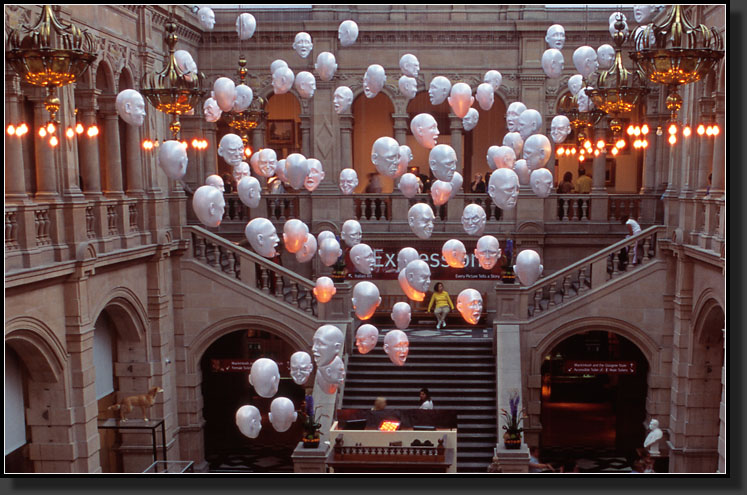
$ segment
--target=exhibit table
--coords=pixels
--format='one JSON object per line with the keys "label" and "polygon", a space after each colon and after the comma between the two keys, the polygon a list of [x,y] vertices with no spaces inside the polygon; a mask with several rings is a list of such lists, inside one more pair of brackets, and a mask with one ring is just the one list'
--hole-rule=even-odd
{"label": "exhibit table", "polygon": [[163,461],[167,461],[167,449],[164,419],[152,419],[148,421],[141,419],[134,419],[122,420],[115,418],[110,418],[102,420],[98,420],[98,429],[126,430],[150,430],[152,438],[153,462],[157,461],[157,429],[161,427]]}
{"label": "exhibit table", "polygon": [[147,474],[158,473],[165,474],[179,474],[187,472],[194,473],[194,465],[193,461],[166,461],[158,460],[153,463],[142,473]]}

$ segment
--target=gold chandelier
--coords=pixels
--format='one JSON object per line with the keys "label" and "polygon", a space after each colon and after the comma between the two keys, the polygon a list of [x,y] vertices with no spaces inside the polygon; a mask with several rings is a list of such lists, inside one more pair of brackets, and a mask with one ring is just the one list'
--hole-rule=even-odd
{"label": "gold chandelier", "polygon": [[[265,108],[266,104],[265,100],[259,96],[255,96],[247,109],[241,112],[223,112],[222,116],[229,127],[230,127],[241,137],[246,148],[249,144],[249,132],[257,127],[261,122],[265,120],[268,114]],[[239,67],[238,71],[239,81],[237,85],[246,84],[246,78],[249,70],[246,67],[247,61],[243,54],[238,61]]]}

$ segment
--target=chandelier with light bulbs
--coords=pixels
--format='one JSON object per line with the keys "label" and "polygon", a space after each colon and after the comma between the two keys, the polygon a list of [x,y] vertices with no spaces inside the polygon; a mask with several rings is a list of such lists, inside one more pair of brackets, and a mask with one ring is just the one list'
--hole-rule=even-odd
{"label": "chandelier with light bulbs", "polygon": [[[249,132],[257,127],[263,121],[267,118],[268,113],[265,108],[266,102],[261,96],[254,96],[250,105],[246,110],[239,112],[233,111],[227,112],[223,112],[222,116],[229,127],[233,129],[237,135],[241,137],[245,147],[249,145]],[[239,67],[238,71],[239,79],[238,84],[246,84],[246,78],[248,74],[248,70],[246,67],[247,61],[243,54],[238,61]]]}

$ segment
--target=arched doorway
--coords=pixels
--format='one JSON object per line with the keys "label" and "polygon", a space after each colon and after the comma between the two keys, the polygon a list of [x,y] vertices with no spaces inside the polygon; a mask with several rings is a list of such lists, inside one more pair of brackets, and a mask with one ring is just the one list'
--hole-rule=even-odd
{"label": "arched doorway", "polygon": [[[351,111],[354,117],[352,134],[353,140],[352,146],[353,164],[349,165],[356,170],[359,178],[359,185],[356,189],[355,193],[363,193],[374,174],[378,173],[371,160],[371,152],[373,144],[380,136],[394,136],[394,122],[392,117],[394,106],[389,96],[383,92],[378,93],[374,98],[368,98],[361,92],[354,100],[351,106]],[[392,178],[379,176],[383,193],[391,193],[394,187]],[[414,154],[415,148],[411,146]]]}

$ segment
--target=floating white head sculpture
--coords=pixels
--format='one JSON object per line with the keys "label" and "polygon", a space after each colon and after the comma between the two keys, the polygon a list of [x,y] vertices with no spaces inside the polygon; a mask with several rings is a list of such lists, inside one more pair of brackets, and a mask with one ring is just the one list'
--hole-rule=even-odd
{"label": "floating white head sculpture", "polygon": [[366,320],[372,317],[376,309],[381,303],[381,299],[378,287],[371,282],[365,281],[356,283],[353,290],[352,304],[356,317],[362,320]]}
{"label": "floating white head sculpture", "polygon": [[272,359],[264,358],[259,358],[252,364],[248,380],[259,396],[266,398],[270,398],[276,394],[278,389],[280,378],[278,366]]}
{"label": "floating white head sculpture", "polygon": [[515,162],[513,170],[517,175],[519,179],[519,184],[523,186],[529,185],[531,170],[530,170],[526,160],[520,159]]}
{"label": "floating white head sculpture", "polygon": [[457,158],[455,150],[451,146],[444,144],[439,144],[432,148],[429,154],[429,163],[430,169],[436,178],[443,181],[450,182],[456,169]]}
{"label": "floating white head sculpture", "polygon": [[201,223],[208,227],[216,227],[220,225],[224,213],[225,203],[222,191],[211,185],[205,185],[198,188],[194,193],[192,201],[194,211]]}
{"label": "floating white head sculpture", "polygon": [[500,168],[493,172],[490,177],[488,189],[488,193],[496,206],[502,209],[510,209],[515,207],[518,198],[519,184],[519,179],[517,175],[513,170],[505,168]]}
{"label": "floating white head sculpture", "polygon": [[335,91],[333,97],[333,106],[336,113],[340,114],[349,110],[352,103],[353,97],[352,91],[349,87],[345,86],[339,86]]}
{"label": "floating white head sculpture", "polygon": [[245,177],[250,177],[250,168],[248,163],[242,161],[238,166],[234,167],[232,171],[232,175],[237,184]]}
{"label": "floating white head sculpture", "polygon": [[400,150],[399,143],[394,139],[387,136],[376,139],[372,146],[371,159],[377,170],[381,174],[392,178],[397,174],[400,157]]}
{"label": "floating white head sculpture", "polygon": [[502,144],[506,146],[510,146],[514,151],[515,156],[521,156],[523,149],[523,139],[518,132],[510,132],[505,135],[503,139]]}
{"label": "floating white head sculpture", "polygon": [[573,61],[576,68],[581,75],[586,79],[588,79],[590,75],[596,71],[598,67],[597,54],[595,50],[590,46],[581,46],[574,51],[573,56]]}
{"label": "floating white head sculpture", "polygon": [[318,241],[319,246],[318,253],[322,262],[326,266],[331,266],[336,263],[342,254],[342,250],[338,241],[334,238],[328,238]]}
{"label": "floating white head sculpture", "polygon": [[247,405],[243,405],[237,410],[235,420],[238,427],[241,433],[249,438],[257,438],[261,429],[261,415],[259,411],[255,406]]}
{"label": "floating white head sculpture", "polygon": [[335,394],[339,386],[341,386],[345,378],[345,370],[344,363],[341,358],[337,355],[329,365],[318,367],[316,375],[316,383],[323,392],[329,395]]}
{"label": "floating white head sculpture", "polygon": [[417,78],[420,68],[419,61],[415,55],[409,53],[402,55],[399,61],[399,65],[401,70],[404,75],[413,78]]}
{"label": "floating white head sculpture", "polygon": [[527,108],[522,102],[513,102],[508,106],[506,113],[506,118],[507,128],[509,132],[518,131],[518,126],[519,118],[520,114],[524,112]]}
{"label": "floating white head sculpture", "polygon": [[262,150],[262,148],[259,149],[252,153],[249,162],[250,164],[252,169],[254,170],[257,175],[260,175],[259,170],[259,162],[260,154]]}
{"label": "floating white head sculpture", "polygon": [[547,30],[545,40],[550,47],[559,50],[561,50],[564,46],[566,36],[565,35],[565,31],[563,26],[558,24],[552,24]]}
{"label": "floating white head sculpture", "polygon": [[550,134],[552,139],[556,144],[564,142],[567,137],[571,131],[570,122],[567,116],[563,115],[556,115],[551,122],[551,130]]}
{"label": "floating white head sculpture", "polygon": [[354,190],[358,185],[359,181],[357,173],[354,169],[350,168],[346,168],[341,171],[339,177],[339,186],[342,193],[348,195],[352,194]]}
{"label": "floating white head sculpture", "polygon": [[309,171],[309,166],[306,157],[299,153],[292,153],[286,158],[285,167],[285,175],[291,187],[295,189],[299,189],[303,186]]}
{"label": "floating white head sculpture", "polygon": [[494,102],[495,91],[493,87],[490,83],[485,82],[480,84],[477,88],[476,93],[476,98],[480,107],[484,110],[490,110]]}
{"label": "floating white head sculpture", "polygon": [[398,282],[404,294],[410,299],[414,301],[423,301],[425,297],[425,292],[418,291],[411,286],[410,285],[407,279],[406,272],[406,268],[399,272],[398,277]]}
{"label": "floating white head sculpture", "polygon": [[469,131],[473,130],[476,126],[478,122],[479,118],[479,112],[474,108],[470,108],[465,116],[462,120],[462,124],[465,131]]}
{"label": "floating white head sculpture", "polygon": [[215,82],[213,86],[213,96],[221,110],[225,112],[231,111],[236,97],[236,90],[234,81],[226,77],[219,77]]}
{"label": "floating white head sculpture", "polygon": [[362,231],[360,223],[354,219],[349,219],[344,222],[341,231],[341,237],[342,239],[348,247],[352,247],[361,242],[362,236]]}
{"label": "floating white head sculpture", "polygon": [[364,93],[367,98],[373,98],[380,92],[384,85],[386,77],[384,69],[380,64],[372,64],[367,69],[363,78],[363,85]]}
{"label": "floating white head sculpture", "polygon": [[453,188],[451,183],[439,180],[437,180],[432,183],[430,193],[435,206],[440,206],[446,203],[450,198]]}
{"label": "floating white head sculpture", "polygon": [[317,236],[317,238],[320,245],[321,245],[321,242],[328,238],[332,239],[336,239],[336,236],[332,231],[328,230],[322,230]]}
{"label": "floating white head sculpture", "polygon": [[218,155],[222,157],[227,164],[233,167],[238,166],[243,160],[244,146],[241,137],[232,133],[228,133],[221,138],[218,149]]}
{"label": "floating white head sculpture", "polygon": [[356,339],[355,343],[359,353],[366,354],[374,348],[377,342],[379,333],[378,329],[374,325],[368,324],[363,324],[356,330]]}
{"label": "floating white head sculpture", "polygon": [[368,276],[375,267],[376,261],[372,248],[368,245],[364,243],[358,243],[350,249],[349,254],[351,260],[357,271]]}
{"label": "floating white head sculpture", "polygon": [[271,403],[268,417],[274,429],[279,432],[284,432],[290,429],[291,425],[297,420],[297,414],[293,402],[286,397],[276,397]]}
{"label": "floating white head sculpture", "polygon": [[489,147],[487,153],[486,158],[488,166],[491,170],[495,170],[497,167],[495,160],[499,149],[499,146],[494,145]]}
{"label": "floating white head sculpture", "polygon": [[532,171],[545,166],[550,158],[552,148],[549,140],[544,134],[533,134],[525,140],[523,148],[523,158],[527,161],[527,165],[530,171]]}
{"label": "floating white head sculpture", "polygon": [[304,186],[308,191],[312,192],[317,189],[317,188],[325,176],[322,163],[318,160],[310,157],[307,161],[309,170],[306,178],[304,181]]}
{"label": "floating white head sculpture", "polygon": [[250,39],[253,35],[255,31],[256,27],[256,20],[252,14],[246,13],[242,13],[237,17],[235,25],[236,31],[240,40],[246,40]]}
{"label": "floating white head sculpture", "polygon": [[492,270],[496,264],[501,254],[501,250],[499,246],[499,241],[494,236],[488,235],[484,235],[478,241],[474,253],[481,268],[488,270]]}
{"label": "floating white head sculpture", "polygon": [[312,291],[316,298],[318,302],[323,303],[329,302],[336,293],[336,289],[333,282],[331,278],[324,276],[318,277],[315,283],[315,286]]}
{"label": "floating white head sculpture", "polygon": [[430,269],[427,263],[420,259],[416,259],[409,262],[405,270],[406,278],[411,288],[423,293],[427,292],[430,285],[431,273]]}
{"label": "floating white head sculpture", "polygon": [[[513,148],[509,146],[500,146],[495,149],[492,160],[493,162],[491,168],[493,169],[506,168],[513,169],[516,159],[516,155]],[[489,165],[491,165],[490,160],[489,161]],[[488,156],[490,159],[490,154]]]}
{"label": "floating white head sculpture", "polygon": [[275,94],[283,94],[288,92],[293,85],[295,77],[293,71],[288,67],[279,67],[272,75],[272,85]]}
{"label": "floating white head sculpture", "polygon": [[316,80],[313,74],[307,71],[301,71],[296,75],[294,85],[296,90],[302,98],[312,98],[316,90]]}
{"label": "floating white head sculpture", "polygon": [[401,177],[404,174],[408,167],[410,162],[413,160],[413,156],[411,148],[407,145],[400,145],[399,150],[400,158],[397,171],[395,178]]}
{"label": "floating white head sculpture", "polygon": [[419,144],[429,149],[433,148],[436,144],[439,133],[437,123],[434,117],[426,113],[421,113],[412,118],[410,125],[412,133]]}
{"label": "floating white head sculpture", "polygon": [[311,37],[308,33],[304,32],[300,32],[296,34],[292,47],[301,58],[307,58],[307,57],[313,49],[313,45]]}
{"label": "floating white head sculpture", "polygon": [[406,247],[401,249],[398,253],[397,260],[397,273],[402,272],[407,266],[409,262],[420,258],[417,250],[411,247]]}
{"label": "floating white head sculpture", "polygon": [[448,96],[451,88],[451,83],[448,78],[441,76],[437,76],[432,79],[429,85],[429,98],[432,105],[438,105],[444,102]]}
{"label": "floating white head sculpture", "polygon": [[400,179],[398,187],[399,189],[405,197],[410,198],[414,197],[418,193],[419,185],[418,177],[413,174],[408,172],[402,175]]}
{"label": "floating white head sculpture", "polygon": [[286,250],[291,253],[295,253],[299,251],[306,240],[306,236],[309,232],[308,226],[302,221],[298,219],[290,219],[285,222],[283,229],[283,239]]}
{"label": "floating white head sculpture", "polygon": [[317,238],[311,233],[307,234],[304,242],[301,247],[301,249],[295,253],[296,260],[301,263],[304,263],[310,261],[316,253],[317,249]]}
{"label": "floating white head sculpture", "polygon": [[204,6],[199,8],[197,15],[198,15],[199,21],[202,27],[207,30],[212,31],[214,27],[215,23],[215,15],[213,10],[210,7]]}
{"label": "floating white head sculpture", "polygon": [[646,24],[650,23],[657,9],[656,5],[652,5],[633,5],[634,19],[639,24]]}
{"label": "floating white head sculpture", "polygon": [[535,250],[527,249],[520,252],[516,258],[516,263],[513,267],[514,271],[522,284],[525,285],[531,285],[538,280],[541,275],[543,270],[543,266],[540,262],[540,256]]}
{"label": "floating white head sculpture", "polygon": [[609,16],[608,21],[610,29],[610,34],[613,35],[616,30],[614,27],[614,24],[619,21],[625,25],[625,32],[627,33],[628,29],[627,20],[627,16],[621,12],[617,11],[619,12],[614,12]]}
{"label": "floating white head sculpture", "polygon": [[408,99],[413,99],[417,92],[417,81],[415,78],[404,75],[399,78],[398,84],[400,93]]}
{"label": "floating white head sculpture", "polygon": [[393,305],[391,314],[391,318],[395,325],[398,329],[403,330],[407,328],[411,320],[411,306],[407,302],[401,301]]}
{"label": "floating white head sculpture", "polygon": [[272,148],[263,148],[256,153],[257,159],[255,168],[253,167],[256,174],[265,177],[272,177],[275,173],[277,165],[277,154]]}
{"label": "floating white head sculpture", "polygon": [[351,20],[345,20],[339,25],[338,30],[338,38],[342,46],[349,46],[353,44],[356,40],[358,36],[359,30],[357,23]]}
{"label": "floating white head sculpture", "polygon": [[143,97],[138,91],[131,89],[126,89],[118,93],[115,104],[118,115],[127,123],[131,125],[138,126],[142,126],[146,114],[145,109],[145,102]]}
{"label": "floating white head sculpture", "polygon": [[494,92],[498,90],[502,82],[502,75],[499,71],[495,70],[490,70],[485,73],[483,81],[490,84],[493,88]]}
{"label": "floating white head sculpture", "polygon": [[344,336],[342,332],[337,326],[327,324],[319,327],[316,331],[313,337],[312,353],[317,366],[325,366],[331,363],[334,358],[339,355],[344,343]]}
{"label": "floating white head sculpture", "polygon": [[286,160],[282,159],[277,161],[275,171],[275,175],[281,183],[287,183],[287,178],[285,174],[285,170]]}
{"label": "floating white head sculpture", "polygon": [[271,63],[270,68],[270,74],[274,74],[276,70],[282,67],[287,68],[289,67],[286,61],[285,61],[281,59],[276,59]]}
{"label": "floating white head sculpture", "polygon": [[223,179],[218,175],[214,174],[209,176],[205,179],[205,185],[209,185],[217,188],[220,192],[225,192],[225,187]]}
{"label": "floating white head sculpture", "polygon": [[611,45],[607,44],[602,44],[597,50],[597,57],[600,70],[601,69],[606,70],[612,67],[615,56],[615,49]]}
{"label": "floating white head sculpture", "polygon": [[455,172],[453,177],[451,181],[451,185],[452,187],[449,199],[451,199],[456,196],[457,193],[462,190],[463,182],[463,178],[461,174],[457,172]]}
{"label": "floating white head sculpture", "polygon": [[577,100],[578,108],[580,112],[589,112],[594,108],[593,103],[591,99],[588,95],[587,90],[594,89],[590,86],[580,89],[577,95]]}
{"label": "floating white head sculpture", "polygon": [[583,76],[580,74],[575,74],[569,78],[568,84],[568,88],[572,95],[575,97],[583,85]]}
{"label": "floating white head sculpture", "polygon": [[188,158],[185,145],[178,141],[174,140],[168,140],[159,147],[158,154],[158,163],[166,175],[170,178],[175,180],[180,179],[185,175],[188,163]]}
{"label": "floating white head sculpture", "polygon": [[564,59],[561,51],[554,48],[550,48],[544,52],[541,61],[542,67],[548,78],[559,78],[562,74],[564,67]]}
{"label": "floating white head sculpture", "polygon": [[235,87],[236,97],[231,111],[238,112],[242,112],[247,109],[250,105],[253,99],[253,93],[252,89],[248,86],[244,84],[240,84]]}
{"label": "floating white head sculpture", "polygon": [[222,111],[218,105],[217,101],[212,97],[206,99],[203,106],[203,111],[205,118],[206,122],[215,122],[219,120],[222,115]]}
{"label": "floating white head sculpture", "polygon": [[244,204],[250,208],[257,208],[261,199],[261,186],[259,182],[255,177],[247,176],[242,178],[238,181],[237,188],[238,195],[243,204]]}
{"label": "floating white head sculpture", "polygon": [[463,243],[456,239],[450,239],[445,242],[442,247],[442,255],[447,264],[451,267],[456,268],[463,268],[466,264],[467,260],[466,253],[466,249]]}
{"label": "floating white head sculpture", "polygon": [[275,228],[271,221],[263,217],[259,217],[251,220],[245,228],[245,235],[254,250],[259,254],[265,257],[272,258],[277,254],[276,247],[280,241]]}
{"label": "floating white head sculpture", "polygon": [[474,289],[469,288],[461,291],[458,296],[456,305],[457,309],[460,313],[465,321],[471,324],[477,324],[481,316],[483,303],[481,293]]}
{"label": "floating white head sculpture", "polygon": [[469,85],[465,83],[456,83],[451,87],[450,94],[447,99],[447,100],[455,115],[460,118],[464,118],[474,101],[474,97],[472,95],[472,91]]}
{"label": "floating white head sculpture", "polygon": [[303,385],[308,379],[313,369],[313,364],[310,356],[307,352],[301,351],[297,351],[291,355],[290,362],[290,374],[294,382],[299,385]]}
{"label": "floating white head sculpture", "polygon": [[324,51],[320,53],[317,57],[315,68],[321,80],[326,81],[331,81],[333,78],[338,66],[335,57],[332,53]]}
{"label": "floating white head sculpture", "polygon": [[464,231],[469,235],[481,235],[485,229],[486,223],[486,213],[483,207],[479,204],[471,203],[464,207],[461,221]]}
{"label": "floating white head sculpture", "polygon": [[552,173],[546,168],[539,168],[531,172],[530,179],[530,185],[535,195],[541,198],[545,198],[549,196],[552,190],[553,182]]}
{"label": "floating white head sculpture", "polygon": [[402,330],[394,329],[396,330],[391,330],[385,335],[384,342],[384,350],[389,357],[392,363],[398,366],[403,366],[407,358],[409,351],[409,340],[406,334]]}
{"label": "floating white head sculpture", "polygon": [[416,236],[422,239],[429,239],[433,230],[434,214],[432,209],[427,203],[417,203],[408,210],[408,223],[411,229]]}
{"label": "floating white head sculpture", "polygon": [[526,142],[527,138],[532,135],[541,132],[543,121],[541,114],[536,109],[527,109],[519,116],[517,132],[518,131],[522,139]]}

